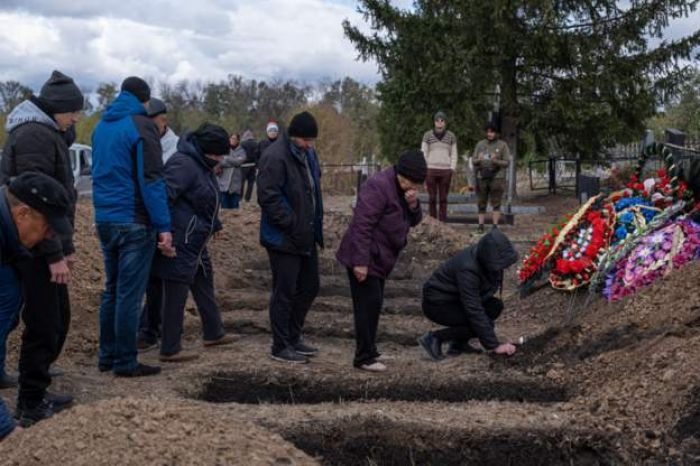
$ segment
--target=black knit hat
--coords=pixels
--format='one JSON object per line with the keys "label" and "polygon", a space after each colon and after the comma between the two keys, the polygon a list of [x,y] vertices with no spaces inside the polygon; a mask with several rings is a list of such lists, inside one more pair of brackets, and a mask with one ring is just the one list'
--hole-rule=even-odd
{"label": "black knit hat", "polygon": [[408,150],[401,155],[396,166],[396,173],[406,178],[415,183],[424,183],[427,176],[427,164],[423,152],[419,150]]}
{"label": "black knit hat", "polygon": [[195,140],[197,145],[204,154],[217,155],[227,155],[230,149],[229,142],[229,136],[226,130],[220,126],[205,122],[193,133],[193,137]]}
{"label": "black knit hat", "polygon": [[23,173],[12,180],[8,187],[9,191],[20,201],[44,215],[52,230],[61,237],[71,236],[73,229],[67,217],[70,203],[67,192],[61,184],[52,178],[42,173],[29,171]]}
{"label": "black knit hat", "polygon": [[162,100],[155,98],[151,98],[148,105],[148,113],[147,111],[148,116],[152,118],[162,114],[167,114],[167,108],[166,104]]}
{"label": "black knit hat", "polygon": [[84,108],[84,98],[82,93],[72,78],[56,70],[54,70],[50,78],[45,82],[40,91],[38,98],[41,103],[52,113],[66,113],[80,111]]}
{"label": "black knit hat", "polygon": [[315,119],[311,113],[305,111],[294,116],[291,121],[288,128],[288,134],[290,137],[309,138],[309,139],[318,137],[318,127]]}
{"label": "black knit hat", "polygon": [[143,103],[149,101],[151,97],[151,93],[150,88],[147,82],[141,78],[133,76],[125,79],[122,83],[121,87],[121,91],[125,91],[129,92],[135,96],[139,101]]}

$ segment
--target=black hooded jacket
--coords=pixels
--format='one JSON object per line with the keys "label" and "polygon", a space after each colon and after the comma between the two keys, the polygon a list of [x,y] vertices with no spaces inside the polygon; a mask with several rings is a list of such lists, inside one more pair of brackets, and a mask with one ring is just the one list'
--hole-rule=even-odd
{"label": "black hooded jacket", "polygon": [[424,285],[423,299],[438,304],[460,302],[474,331],[485,349],[493,349],[499,345],[494,329],[493,323],[485,311],[482,303],[496,294],[502,286],[503,271],[517,261],[518,255],[508,238],[499,229],[493,229],[475,245],[469,247],[441,265]]}
{"label": "black hooded jacket", "polygon": [[[69,147],[75,140],[74,128],[66,132],[61,132],[56,123],[35,97],[16,106],[7,118],[6,129],[8,136],[3,151],[2,163],[0,165],[0,184],[7,184],[13,178],[27,171],[41,172],[57,180],[65,189],[69,196],[70,204],[68,216],[72,225],[74,222],[77,193],[74,187],[74,177],[70,159]],[[56,263],[66,256],[74,253],[75,249],[72,237],[60,238],[56,237],[41,241],[33,251],[35,255],[45,257],[48,263]]]}

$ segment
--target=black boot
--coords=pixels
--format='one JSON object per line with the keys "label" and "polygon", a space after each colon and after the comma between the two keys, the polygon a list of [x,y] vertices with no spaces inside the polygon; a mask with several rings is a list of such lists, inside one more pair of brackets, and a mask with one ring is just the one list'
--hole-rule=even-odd
{"label": "black boot", "polygon": [[73,396],[66,394],[53,393],[47,391],[45,395],[44,400],[50,404],[53,412],[57,413],[69,407],[73,404],[74,398]]}
{"label": "black boot", "polygon": [[421,346],[425,351],[428,356],[434,361],[439,361],[445,358],[442,352],[442,347],[440,339],[433,334],[433,333],[429,331],[419,338],[418,341]]}
{"label": "black boot", "polygon": [[15,414],[15,418],[20,426],[24,428],[30,427],[38,422],[51,417],[55,413],[52,408],[51,403],[46,400],[42,400],[40,404],[32,408],[23,407],[18,405],[17,410]]}

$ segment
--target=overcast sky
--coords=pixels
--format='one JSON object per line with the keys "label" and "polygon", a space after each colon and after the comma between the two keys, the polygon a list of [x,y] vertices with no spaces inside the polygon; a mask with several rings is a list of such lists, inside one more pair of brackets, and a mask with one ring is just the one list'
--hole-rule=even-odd
{"label": "overcast sky", "polygon": [[[75,78],[80,85],[88,89],[103,81],[119,82],[123,77],[134,74],[162,81],[176,82],[182,79],[219,80],[230,74],[259,79],[292,79],[305,82],[348,76],[363,82],[372,83],[378,79],[376,64],[356,61],[357,53],[343,34],[341,23],[346,18],[355,24],[363,24],[353,0],[203,0],[193,1],[161,0],[0,0],[0,80],[17,80],[37,88],[54,69],[59,69]],[[680,36],[700,27],[700,13],[696,12],[692,18],[674,22],[669,31],[669,37]],[[412,0],[393,0],[397,4],[408,7]]]}

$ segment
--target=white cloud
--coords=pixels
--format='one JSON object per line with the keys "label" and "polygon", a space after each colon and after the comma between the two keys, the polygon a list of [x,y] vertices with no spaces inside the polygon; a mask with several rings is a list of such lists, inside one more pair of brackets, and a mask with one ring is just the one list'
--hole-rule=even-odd
{"label": "white cloud", "polygon": [[[99,81],[120,81],[123,77],[135,74],[160,81],[175,82],[184,79],[205,81],[223,79],[231,73],[257,79],[291,79],[306,81],[350,76],[365,83],[378,80],[376,64],[356,61],[357,52],[344,36],[341,23],[346,18],[356,25],[367,28],[356,9],[356,2],[351,0],[202,0],[196,1],[152,0],[2,0],[0,7],[0,80],[14,79],[38,87],[55,67],[73,76],[81,85],[94,88]],[[670,39],[696,30],[700,21],[700,12],[695,12],[692,18],[675,20],[667,32]],[[402,8],[412,8],[413,0],[391,0]]]}
{"label": "white cloud", "polygon": [[341,23],[347,18],[357,25],[363,22],[352,5],[324,0],[202,0],[198,2],[177,2],[128,0],[116,1],[54,1],[24,0],[20,2],[7,0],[0,7],[0,79],[15,79],[38,86],[55,67],[74,76],[79,83],[90,87],[101,81],[120,81],[123,77],[134,74],[172,83],[181,80],[219,80],[233,73],[256,79],[292,79],[302,81],[314,81],[324,77],[338,78],[349,75],[366,83],[378,80],[376,64],[357,62],[357,53],[344,36]]}

